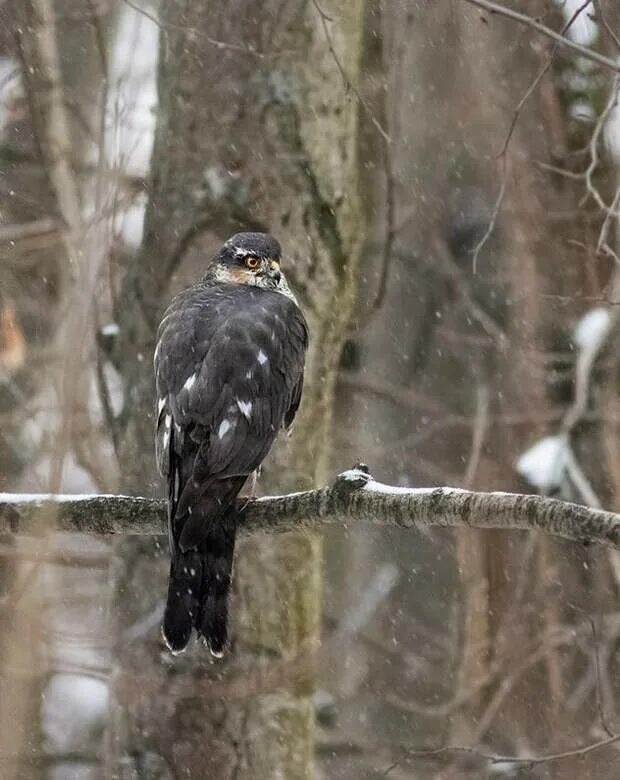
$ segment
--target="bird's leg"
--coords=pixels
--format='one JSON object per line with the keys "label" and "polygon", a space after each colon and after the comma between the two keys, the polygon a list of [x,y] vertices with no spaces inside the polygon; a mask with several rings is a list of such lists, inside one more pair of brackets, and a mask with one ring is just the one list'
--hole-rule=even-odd
{"label": "bird's leg", "polygon": [[256,490],[259,478],[262,470],[262,466],[260,466],[256,469],[255,469],[250,478],[250,497],[255,499],[256,495]]}
{"label": "bird's leg", "polygon": [[243,497],[245,501],[241,509],[242,510],[254,499],[256,498],[256,489],[258,481],[263,466],[259,466],[257,469],[252,472],[249,478],[249,494]]}

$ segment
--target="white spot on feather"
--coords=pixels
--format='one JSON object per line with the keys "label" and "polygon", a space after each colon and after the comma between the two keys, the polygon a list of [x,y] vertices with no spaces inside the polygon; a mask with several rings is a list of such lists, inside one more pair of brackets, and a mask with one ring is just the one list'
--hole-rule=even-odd
{"label": "white spot on feather", "polygon": [[194,384],[195,384],[197,377],[195,373],[194,373],[186,380],[183,386],[183,389],[190,391]]}
{"label": "white spot on feather", "polygon": [[262,349],[260,349],[257,356],[257,360],[259,364],[263,365],[268,362],[268,358],[267,356]]}
{"label": "white spot on feather", "polygon": [[247,371],[245,376],[246,376],[247,379],[251,379],[253,375],[253,373],[251,369]]}
{"label": "white spot on feather", "polygon": [[231,424],[229,420],[225,419],[220,425],[218,431],[218,439],[222,439],[231,428]]}
{"label": "white spot on feather", "polygon": [[240,411],[246,418],[249,421],[251,417],[252,406],[252,402],[246,401],[237,400],[237,405]]}
{"label": "white spot on feather", "polygon": [[162,439],[162,446],[164,450],[167,448],[170,440],[171,424],[172,418],[170,414],[166,414],[164,418],[164,426],[165,428]]}
{"label": "white spot on feather", "polygon": [[158,417],[164,407],[166,402],[166,398],[162,398],[158,400]]}

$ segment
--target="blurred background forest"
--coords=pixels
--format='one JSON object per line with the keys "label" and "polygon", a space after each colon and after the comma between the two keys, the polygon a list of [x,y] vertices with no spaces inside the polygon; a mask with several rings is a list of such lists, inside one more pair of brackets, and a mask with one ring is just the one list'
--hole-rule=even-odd
{"label": "blurred background forest", "polygon": [[[157,320],[173,293],[198,278],[216,247],[238,229],[270,230],[282,243],[287,273],[307,314],[312,338],[303,408],[293,436],[273,453],[258,488],[263,493],[311,487],[362,458],[382,482],[538,492],[620,512],[620,108],[620,6],[616,0],[506,0],[504,5],[567,37],[567,47],[527,25],[460,0],[0,0],[0,491],[160,494],[154,463],[152,354]],[[408,530],[332,526],[322,534],[243,539],[235,572],[231,653],[217,664],[197,645],[175,660],[164,650],[159,633],[167,571],[166,541],[147,537],[119,539],[48,533],[40,539],[0,538],[0,775],[3,780],[129,778],[297,779],[542,777],[547,778],[618,778],[620,744],[607,739],[620,731],[620,557],[616,552],[515,532],[439,530],[425,536]],[[569,752],[564,758],[521,764],[488,756],[534,757]],[[571,754],[605,739],[607,746]]]}

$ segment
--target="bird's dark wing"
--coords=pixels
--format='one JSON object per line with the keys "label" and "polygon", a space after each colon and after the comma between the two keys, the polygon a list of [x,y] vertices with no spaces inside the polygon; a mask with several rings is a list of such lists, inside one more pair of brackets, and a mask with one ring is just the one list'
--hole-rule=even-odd
{"label": "bird's dark wing", "polygon": [[173,541],[187,549],[199,544],[207,531],[202,520],[194,521],[188,511],[216,481],[248,475],[260,465],[283,425],[289,425],[300,400],[307,333],[304,317],[296,305],[280,293],[233,285],[219,285],[215,287],[194,288],[195,292],[172,304],[162,322],[155,359],[158,401],[157,454],[160,471],[168,478],[174,507],[171,518]]}

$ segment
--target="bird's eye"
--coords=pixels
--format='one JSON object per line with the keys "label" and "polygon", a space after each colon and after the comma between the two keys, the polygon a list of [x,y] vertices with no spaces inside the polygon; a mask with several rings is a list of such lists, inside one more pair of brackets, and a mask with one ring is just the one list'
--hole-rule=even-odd
{"label": "bird's eye", "polygon": [[258,258],[253,256],[249,256],[251,257],[247,257],[245,261],[246,267],[252,270],[256,269],[259,265],[260,262]]}

